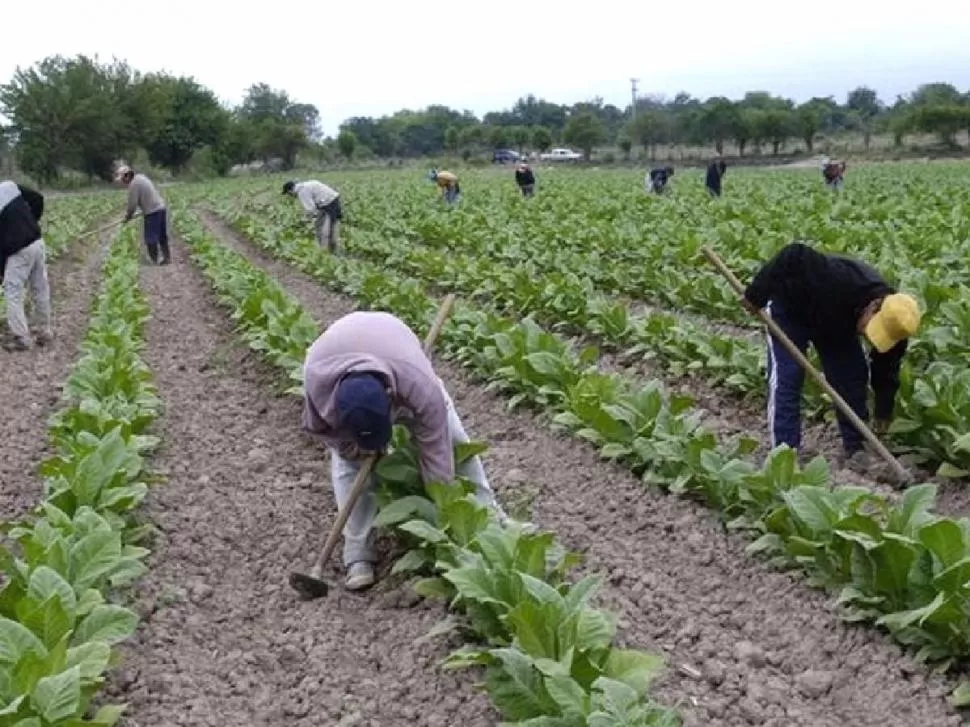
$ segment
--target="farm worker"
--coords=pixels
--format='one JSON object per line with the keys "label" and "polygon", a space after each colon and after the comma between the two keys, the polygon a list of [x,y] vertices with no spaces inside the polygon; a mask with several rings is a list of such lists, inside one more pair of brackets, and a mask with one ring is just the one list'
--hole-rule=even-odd
{"label": "farm worker", "polygon": [[337,252],[338,242],[338,226],[342,216],[341,202],[338,191],[319,181],[313,179],[302,182],[287,181],[283,188],[283,194],[295,197],[299,200],[307,214],[314,219],[314,223],[317,241],[320,246],[325,247],[332,253]]}
{"label": "farm worker", "polygon": [[664,194],[668,181],[674,174],[674,170],[672,166],[666,166],[661,168],[656,168],[650,171],[645,179],[645,186],[648,191],[652,191],[657,194]]}
{"label": "farm worker", "polygon": [[455,174],[449,171],[432,169],[429,174],[429,179],[435,182],[441,191],[444,200],[450,204],[453,204],[458,201],[460,193],[459,179]]}
{"label": "farm worker", "polygon": [[722,179],[726,171],[726,164],[723,160],[715,159],[707,168],[705,182],[706,189],[712,197],[720,197],[722,189]]}
{"label": "farm worker", "polygon": [[842,189],[844,181],[844,175],[847,164],[843,161],[832,161],[828,158],[824,158],[821,163],[823,178],[826,185],[830,188],[837,191]]}
{"label": "farm worker", "polygon": [[37,344],[43,346],[52,341],[50,292],[46,266],[46,249],[39,224],[44,208],[44,197],[37,191],[9,180],[0,181],[0,270],[3,276],[3,286],[8,326],[13,338],[4,344],[8,351],[20,351],[30,349],[32,344],[24,308],[24,297],[28,284],[35,299],[36,311],[41,320],[41,328],[37,335]]}
{"label": "farm worker", "polygon": [[[454,444],[469,441],[453,402],[423,351],[421,341],[403,321],[386,312],[353,312],[333,322],[311,346],[305,358],[303,428],[328,444],[331,456],[332,484],[338,508],[345,504],[362,460],[370,453],[383,452],[389,444],[394,423],[407,426],[418,450],[422,480],[451,483],[458,474],[476,484],[476,500],[495,509],[500,521],[508,519],[497,503],[479,458],[475,456],[456,467],[453,454]],[[370,536],[377,510],[373,482],[370,490],[361,495],[344,528],[343,562],[348,569],[346,587],[354,591],[373,585],[375,555]]]}
{"label": "farm worker", "polygon": [[[868,419],[867,397],[870,381],[874,394],[876,431],[885,432],[892,417],[901,361],[907,348],[907,339],[916,333],[921,318],[917,302],[907,294],[896,292],[875,269],[864,262],[819,252],[798,242],[787,245],[757,273],[745,292],[745,304],[750,310],[765,309],[803,354],[810,343],[816,347],[826,379],[864,422]],[[768,337],[768,414],[772,448],[784,443],[797,450],[800,445],[800,408],[804,371],[778,340]],[[848,465],[864,470],[870,466],[861,435],[840,412],[837,419]],[[868,362],[858,334],[866,338],[872,348]]]}
{"label": "farm worker", "polygon": [[[128,199],[124,222],[131,220],[134,216],[136,209],[140,209],[143,217],[143,237],[151,262],[167,266],[171,261],[167,227],[167,212],[165,202],[152,182],[143,174],[137,174],[128,166],[122,165],[116,170],[115,180],[128,186]],[[161,259],[159,262],[159,248],[161,252]]]}
{"label": "farm worker", "polygon": [[515,176],[516,182],[525,198],[534,196],[535,178],[533,171],[526,162],[521,162],[516,169]]}

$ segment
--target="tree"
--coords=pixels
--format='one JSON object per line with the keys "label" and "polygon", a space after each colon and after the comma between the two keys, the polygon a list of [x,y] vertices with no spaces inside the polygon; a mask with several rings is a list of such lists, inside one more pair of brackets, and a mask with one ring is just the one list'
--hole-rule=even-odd
{"label": "tree", "polygon": [[794,131],[793,118],[791,111],[781,108],[772,108],[760,112],[759,120],[762,138],[772,143],[773,155],[778,155],[780,147],[792,136]]}
{"label": "tree", "polygon": [[822,127],[827,113],[827,107],[813,99],[797,107],[793,124],[795,132],[805,142],[807,151],[812,154],[815,139]]}
{"label": "tree", "polygon": [[963,129],[970,127],[970,107],[951,104],[943,104],[939,105],[919,105],[912,109],[911,116],[912,127],[925,133],[932,133],[938,136],[942,144],[953,147],[957,146],[954,136]]}
{"label": "tree", "polygon": [[474,126],[463,127],[459,133],[459,144],[463,151],[472,151],[481,145],[484,141],[485,127],[478,125]]}
{"label": "tree", "polygon": [[571,117],[564,128],[564,139],[566,143],[574,145],[582,149],[586,161],[590,159],[593,148],[604,141],[606,136],[604,124],[592,112],[586,111]]}
{"label": "tree", "polygon": [[220,104],[213,92],[201,86],[192,78],[180,78],[159,74],[153,74],[142,78],[132,91],[147,109],[153,104],[157,106],[138,130],[152,163],[179,172],[186,165],[196,152],[205,147],[224,148],[230,120],[229,114]]}
{"label": "tree", "polygon": [[356,135],[350,130],[345,129],[341,130],[337,138],[337,146],[341,154],[348,160],[352,159],[358,143]]}
{"label": "tree", "polygon": [[621,133],[616,142],[618,147],[622,152],[625,159],[629,160],[631,154],[633,143],[632,139],[625,133]]}
{"label": "tree", "polygon": [[547,152],[551,147],[553,142],[550,130],[544,126],[535,126],[532,131],[532,144],[541,153]]}
{"label": "tree", "polygon": [[529,128],[524,126],[517,126],[512,129],[512,138],[520,154],[523,152],[524,147],[528,144],[531,137],[531,132]]}
{"label": "tree", "polygon": [[656,157],[656,146],[670,141],[670,120],[667,114],[660,109],[651,109],[639,112],[635,119],[630,122],[627,133],[645,148],[643,149],[651,153],[652,158]]}
{"label": "tree", "polygon": [[308,133],[318,121],[318,113],[312,105],[294,103],[285,91],[274,89],[263,82],[250,86],[238,111],[240,118],[254,125],[257,154],[267,161],[271,158],[280,158],[287,170],[295,165],[297,152],[308,146],[311,139]]}
{"label": "tree", "polygon": [[0,109],[10,120],[13,133],[17,139],[17,154],[22,168],[44,182],[54,181],[59,176],[61,167],[72,167],[92,177],[110,179],[115,158],[135,146],[134,130],[129,118],[117,110],[127,107],[133,73],[125,63],[102,64],[85,56],[70,59],[54,55],[27,69],[17,69],[10,83],[0,87]]}
{"label": "tree", "polygon": [[453,153],[457,151],[459,147],[459,143],[460,135],[458,127],[453,125],[446,128],[444,141],[446,149]]}
{"label": "tree", "polygon": [[715,97],[707,100],[704,106],[699,121],[702,135],[708,140],[713,141],[718,154],[723,154],[724,142],[732,136],[732,131],[736,130],[738,126],[737,116],[740,112],[737,106],[726,97]]}
{"label": "tree", "polygon": [[861,86],[848,93],[846,105],[849,111],[854,111],[858,113],[860,117],[867,119],[871,119],[878,115],[882,108],[882,105],[878,98],[876,91],[868,87]]}
{"label": "tree", "polygon": [[494,149],[501,149],[506,148],[511,145],[512,135],[511,128],[504,126],[492,126],[488,131],[488,137],[490,145]]}

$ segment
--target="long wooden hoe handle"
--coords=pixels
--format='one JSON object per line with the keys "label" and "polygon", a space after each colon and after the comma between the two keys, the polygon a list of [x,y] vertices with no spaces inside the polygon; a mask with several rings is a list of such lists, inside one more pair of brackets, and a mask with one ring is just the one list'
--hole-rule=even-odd
{"label": "long wooden hoe handle", "polygon": [[[814,367],[772,318],[764,310],[758,310],[756,314],[776,339],[782,343],[789,353],[799,364],[820,386],[857,430],[880,456],[891,466],[898,480],[904,483],[912,481],[911,475],[874,434],[864,422],[826,380],[823,374]],[[745,292],[744,286],[723,261],[709,246],[704,246],[701,251],[728,281],[737,294],[743,299]]]}
{"label": "long wooden hoe handle", "polygon": [[[77,239],[84,239],[105,232],[125,223],[125,219],[118,219],[108,224],[96,229],[87,232],[80,235]],[[136,215],[131,218],[134,219],[141,215]]]}
{"label": "long wooden hoe handle", "polygon": [[[338,515],[317,558],[312,567],[310,574],[313,578],[320,579],[324,565],[329,559],[335,549],[347,520],[360,497],[369,484],[369,477],[378,459],[377,454],[368,457],[362,464],[355,479],[350,493],[343,507],[338,509]],[[430,356],[435,341],[450,313],[455,301],[455,294],[449,294],[443,301],[423,344],[425,354]]]}

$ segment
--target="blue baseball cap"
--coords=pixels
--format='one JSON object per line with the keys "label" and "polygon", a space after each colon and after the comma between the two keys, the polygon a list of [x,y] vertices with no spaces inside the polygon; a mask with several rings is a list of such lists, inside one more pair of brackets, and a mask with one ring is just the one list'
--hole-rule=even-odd
{"label": "blue baseball cap", "polygon": [[390,441],[392,432],[391,403],[384,383],[377,375],[366,373],[348,375],[338,385],[336,399],[339,429],[351,433],[360,448],[372,452],[383,451]]}

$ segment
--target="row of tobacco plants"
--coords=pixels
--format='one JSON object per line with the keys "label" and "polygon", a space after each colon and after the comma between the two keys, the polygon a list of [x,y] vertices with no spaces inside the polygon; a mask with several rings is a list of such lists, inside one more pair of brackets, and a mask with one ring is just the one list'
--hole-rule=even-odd
{"label": "row of tobacco plants", "polygon": [[[597,291],[594,269],[618,267],[602,258],[577,269],[546,259],[556,245],[544,244],[545,254],[537,257],[534,243],[507,242],[499,251],[493,241],[485,255],[472,243],[464,250],[440,242],[441,229],[429,232],[426,226],[448,224],[448,215],[420,217],[431,244],[403,244],[395,238],[398,233],[413,240],[419,233],[401,225],[411,208],[405,207],[403,213],[378,220],[369,208],[353,214],[354,226],[343,233],[346,249],[356,256],[376,262],[444,290],[451,290],[500,313],[515,316],[529,315],[557,329],[594,337],[629,360],[656,360],[668,375],[699,374],[715,386],[743,396],[761,395],[765,388],[764,347],[751,339],[715,331],[686,317],[651,311],[630,315],[628,302]],[[904,361],[897,415],[890,431],[891,444],[898,453],[912,455],[920,464],[931,465],[943,476],[966,477],[970,472],[970,373],[963,364],[970,352],[970,287],[962,297],[936,284],[925,283],[922,298],[931,302],[923,328]],[[271,208],[252,200],[239,204],[229,199],[219,209],[243,232],[262,229],[268,216],[276,226],[299,235],[305,225],[298,208]],[[810,386],[808,407],[814,412],[830,412],[820,392]],[[694,259],[694,267],[708,264]]]}
{"label": "row of tobacco plants", "polygon": [[54,454],[42,463],[43,501],[22,521],[3,524],[4,539],[0,551],[4,583],[0,592],[0,727],[115,725],[125,707],[92,704],[115,657],[111,648],[135,632],[137,615],[121,604],[127,587],[145,571],[144,559],[149,551],[139,544],[150,532],[136,523],[132,513],[146,495],[148,478],[143,457],[158,443],[145,432],[161,411],[151,377],[140,356],[149,309],[138,288],[138,267],[133,235],[129,232],[112,243],[103,266],[103,280],[78,359],[63,389],[63,407],[50,419],[49,432]]}
{"label": "row of tobacco plants", "polygon": [[[779,447],[758,467],[744,457],[754,448],[751,440],[719,444],[690,411],[690,398],[665,396],[657,381],[640,386],[622,377],[597,371],[598,352],[593,346],[578,350],[559,336],[544,330],[531,319],[511,320],[459,303],[439,339],[445,351],[510,395],[513,406],[524,402],[550,414],[557,425],[594,444],[605,458],[621,461],[648,483],[702,500],[717,511],[731,528],[747,531],[755,538],[750,550],[770,557],[778,565],[803,569],[813,585],[834,589],[846,618],[874,622],[917,651],[918,658],[954,665],[970,657],[970,532],[962,522],[934,514],[935,488],[931,485],[912,486],[897,502],[860,487],[833,487],[826,462],[820,457],[801,469],[792,450]],[[438,306],[419,282],[367,263],[325,253],[306,235],[267,223],[261,230],[252,218],[245,227],[257,245],[329,287],[354,297],[362,307],[392,311],[412,325],[423,326]]]}
{"label": "row of tobacco plants", "polygon": [[[379,522],[400,532],[412,548],[395,564],[395,572],[420,574],[414,586],[423,596],[444,598],[461,619],[448,621],[434,633],[457,629],[477,645],[456,651],[445,662],[446,669],[478,665],[485,669],[485,687],[507,723],[535,727],[675,727],[681,723],[677,712],[654,704],[646,691],[662,666],[662,659],[651,653],[614,647],[615,619],[589,603],[600,581],[592,576],[572,583],[565,576],[579,558],[558,546],[552,534],[513,524],[504,527],[473,499],[469,482],[421,484],[415,451],[403,429],[397,428],[392,453],[378,464],[382,506]],[[180,234],[222,303],[229,311],[243,339],[289,377],[293,394],[301,391],[303,357],[319,331],[311,317],[270,276],[234,251],[213,240],[191,214],[186,212],[176,217]],[[482,445],[459,445],[455,453],[459,461],[483,450]],[[425,327],[430,316],[415,323]]]}

